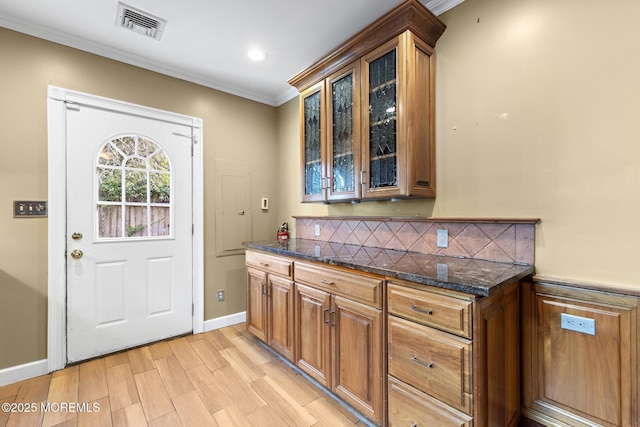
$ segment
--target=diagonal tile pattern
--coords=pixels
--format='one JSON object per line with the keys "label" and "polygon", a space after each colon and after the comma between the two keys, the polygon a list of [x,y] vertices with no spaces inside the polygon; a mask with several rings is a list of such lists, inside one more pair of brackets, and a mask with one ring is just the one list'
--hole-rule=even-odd
{"label": "diagonal tile pattern", "polygon": [[[506,221],[497,223],[485,221],[451,222],[416,219],[379,218],[371,219],[316,217],[296,217],[296,236],[300,238],[351,245],[358,245],[376,248],[485,260],[534,265],[534,241],[535,223],[510,222]],[[449,233],[449,244],[447,248],[436,247],[438,229],[446,229]],[[314,236],[315,224],[320,226],[321,232],[320,236]]]}

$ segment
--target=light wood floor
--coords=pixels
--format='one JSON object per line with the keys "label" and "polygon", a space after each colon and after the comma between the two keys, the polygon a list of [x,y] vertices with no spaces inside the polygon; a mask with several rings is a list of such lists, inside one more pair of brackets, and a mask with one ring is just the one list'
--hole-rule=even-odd
{"label": "light wood floor", "polygon": [[[184,427],[217,426],[362,426],[358,419],[320,391],[280,360],[254,341],[242,324],[221,329],[161,342],[79,364],[51,374],[0,387],[0,403],[15,403],[14,409],[36,408],[35,412],[6,412],[0,409],[0,426],[93,426],[153,426]],[[51,411],[42,411],[42,402],[50,402]],[[81,405],[64,410],[63,404]],[[88,412],[96,407],[100,411]]]}

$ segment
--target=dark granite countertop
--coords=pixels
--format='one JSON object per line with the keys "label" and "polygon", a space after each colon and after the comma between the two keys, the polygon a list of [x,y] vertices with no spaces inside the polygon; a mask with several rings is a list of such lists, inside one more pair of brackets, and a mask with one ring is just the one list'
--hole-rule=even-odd
{"label": "dark granite countertop", "polygon": [[482,296],[490,296],[512,282],[533,274],[535,270],[534,266],[426,254],[345,244],[303,239],[291,239],[285,244],[281,244],[275,240],[244,243],[247,248],[260,250],[307,260],[321,262],[328,264],[400,279],[431,286]]}

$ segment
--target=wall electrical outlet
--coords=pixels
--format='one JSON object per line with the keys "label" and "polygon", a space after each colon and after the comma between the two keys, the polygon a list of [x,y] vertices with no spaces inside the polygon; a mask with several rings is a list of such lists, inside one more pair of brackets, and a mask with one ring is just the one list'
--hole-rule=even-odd
{"label": "wall electrical outlet", "polygon": [[595,319],[586,318],[563,313],[561,313],[561,328],[578,332],[591,335],[595,335]]}
{"label": "wall electrical outlet", "polygon": [[320,224],[315,224],[314,230],[314,234],[316,237],[320,236]]}
{"label": "wall electrical outlet", "polygon": [[447,248],[448,246],[448,230],[444,229],[438,229],[437,232],[437,247],[443,248]]}
{"label": "wall electrical outlet", "polygon": [[437,279],[447,281],[448,279],[448,264],[444,263],[437,263]]}
{"label": "wall electrical outlet", "polygon": [[217,295],[217,301],[220,302],[224,301],[225,299],[225,291],[223,290],[218,290]]}

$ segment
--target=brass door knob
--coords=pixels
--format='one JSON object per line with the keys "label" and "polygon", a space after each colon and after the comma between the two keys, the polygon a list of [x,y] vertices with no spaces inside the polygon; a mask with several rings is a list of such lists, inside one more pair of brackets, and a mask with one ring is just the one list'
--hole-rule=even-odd
{"label": "brass door knob", "polygon": [[77,260],[83,257],[83,252],[80,250],[76,249],[72,251],[70,255],[71,255],[72,258]]}

